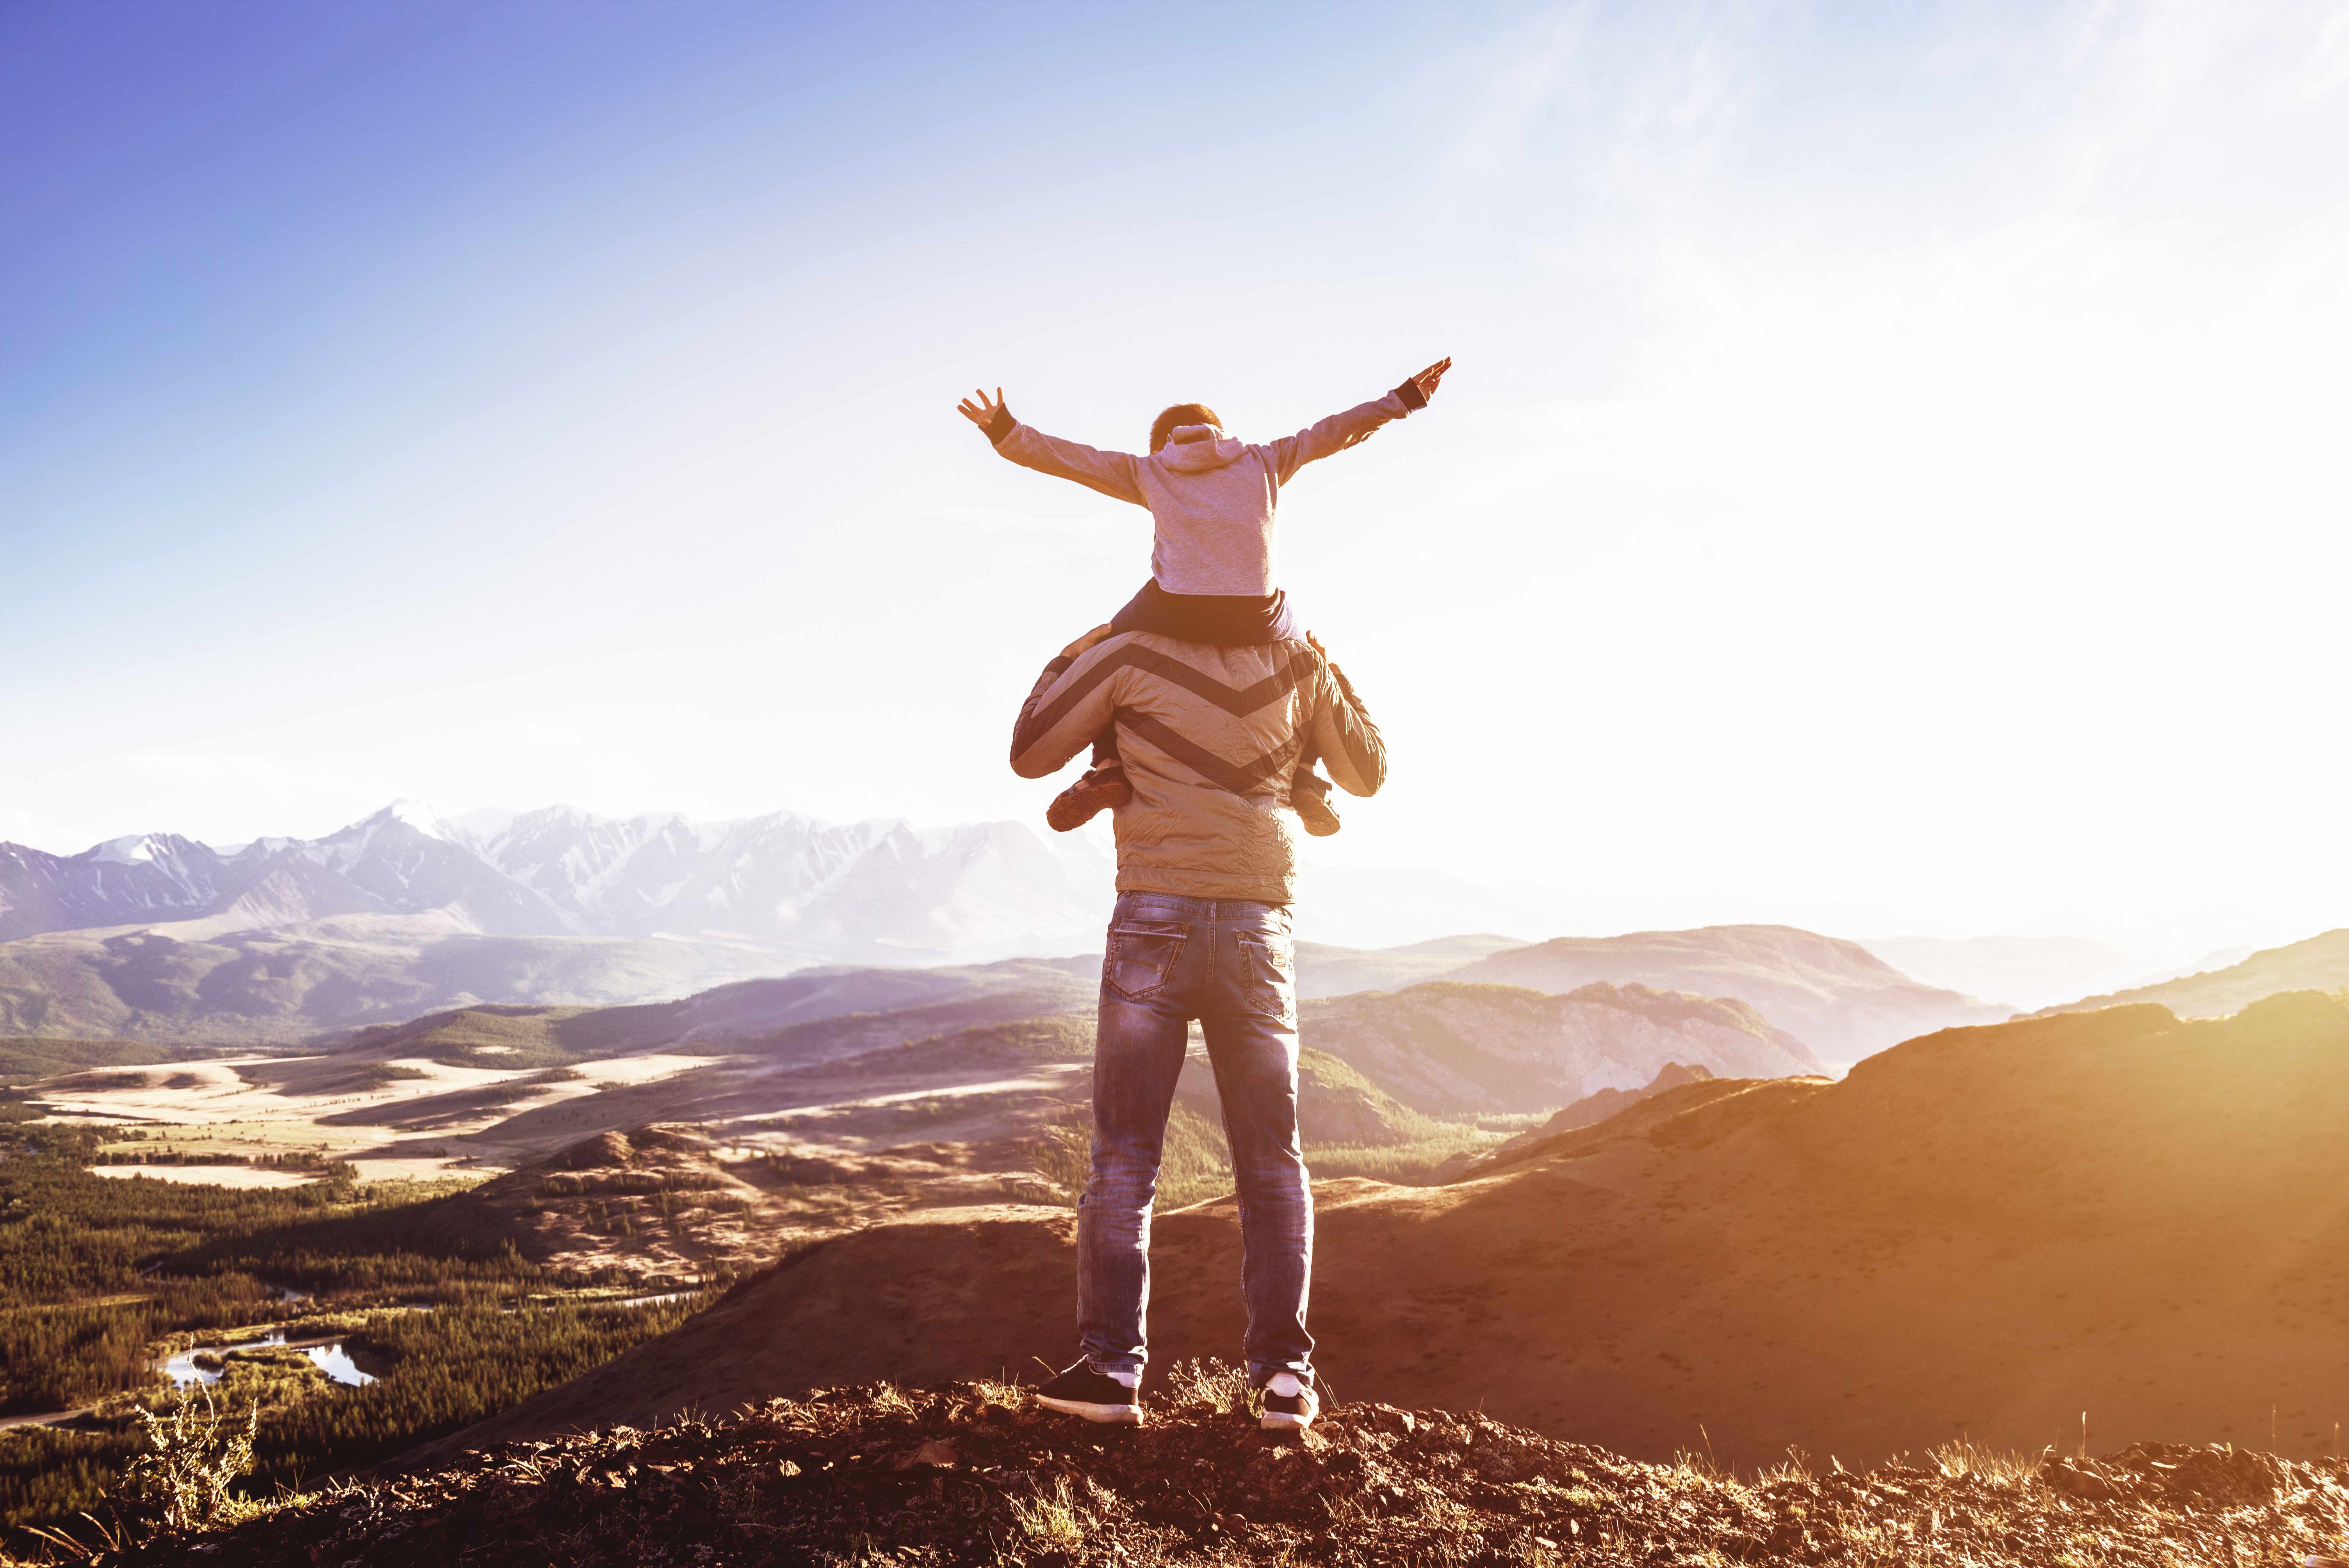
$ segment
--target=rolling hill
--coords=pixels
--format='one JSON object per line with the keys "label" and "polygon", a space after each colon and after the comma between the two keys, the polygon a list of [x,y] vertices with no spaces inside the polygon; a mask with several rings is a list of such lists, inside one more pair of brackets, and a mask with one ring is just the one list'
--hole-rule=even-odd
{"label": "rolling hill", "polygon": [[1394,990],[1450,973],[1462,965],[1501,951],[1526,945],[1520,939],[1485,934],[1447,936],[1397,947],[1374,949],[1351,948],[1300,940],[1295,944],[1298,994],[1301,1001],[1374,990]]}
{"label": "rolling hill", "polygon": [[[2083,1408],[2099,1430],[2179,1443],[2256,1439],[2293,1456],[2328,1453],[2349,1380],[2336,1341],[2349,1294],[2349,1225],[2340,1201],[2349,1109],[2349,1003],[2301,993],[2269,999],[2226,1021],[2186,1021],[2150,1005],[1940,1032],[1868,1058],[1845,1079],[1691,1083],[1534,1148],[1491,1176],[1427,1191],[1356,1180],[1320,1184],[1313,1323],[1328,1379],[1348,1399],[1469,1405],[1542,1432],[1656,1459],[1707,1439],[1723,1463],[1767,1463],[1791,1445],[1853,1465],[1959,1437],[2001,1449],[2076,1444]],[[1061,1210],[998,1206],[910,1215],[803,1252],[673,1334],[464,1434],[458,1447],[712,1408],[876,1379],[920,1385],[1068,1354],[1072,1217]],[[1153,1274],[1154,1377],[1178,1357],[1230,1352],[1240,1337],[1237,1212],[1219,1201],[1159,1217]]]}
{"label": "rolling hill", "polygon": [[1299,1011],[1302,1041],[1346,1061],[1405,1105],[1436,1113],[1550,1111],[1603,1089],[1638,1088],[1671,1062],[1694,1064],[1724,1077],[1776,1077],[1820,1072],[1823,1065],[1803,1042],[1767,1023],[1744,1002],[1682,995],[1639,985],[1592,985],[1557,997],[1520,986],[1437,980],[1393,993],[1374,993],[1308,1003]]}
{"label": "rolling hill", "polygon": [[137,1041],[32,1037],[0,1037],[0,1088],[21,1086],[78,1071],[166,1063],[182,1058],[181,1051]]}
{"label": "rolling hill", "polygon": [[[818,1059],[983,1022],[1089,1007],[1093,997],[1098,962],[1015,959],[991,965],[917,969],[821,969],[717,987],[674,1002],[598,1008],[483,1005],[357,1030],[340,1049],[378,1058],[527,1053],[539,1067],[664,1047],[707,1051],[756,1045],[763,1057],[790,1061]],[[470,1059],[450,1065],[495,1065],[491,1061]]]}
{"label": "rolling hill", "polygon": [[2013,1009],[1919,984],[1857,944],[1784,926],[1738,925],[1596,938],[1561,938],[1501,952],[1451,972],[1449,979],[1525,986],[1550,993],[1567,993],[1594,982],[1628,983],[1749,1003],[1768,1023],[1796,1037],[1829,1063],[1846,1064],[1899,1041],[1951,1026],[1993,1022],[2009,1016]]}
{"label": "rolling hill", "polygon": [[17,1034],[67,1037],[125,1037],[163,1045],[291,1046],[346,1029],[481,1002],[607,1005],[679,995],[774,970],[771,957],[712,944],[629,938],[493,936],[468,931],[444,912],[417,916],[347,916],[277,928],[217,933],[183,924],[49,934],[0,944],[0,1029]]}
{"label": "rolling hill", "polygon": [[2329,932],[2287,946],[2261,951],[2230,966],[2106,995],[2095,996],[2045,1009],[2038,1016],[2140,1004],[2158,1005],[2187,1017],[2226,1016],[2266,997],[2295,990],[2335,991],[2349,986],[2349,928]]}
{"label": "rolling hill", "polygon": [[1488,1174],[1502,1161],[1513,1161],[1518,1151],[1540,1145],[1563,1133],[1610,1120],[1636,1105],[1685,1086],[1714,1081],[1716,1076],[1702,1067],[1689,1067],[1676,1062],[1665,1065],[1648,1084],[1634,1089],[1602,1088],[1555,1112],[1542,1126],[1510,1139],[1481,1159],[1462,1162],[1461,1174]]}

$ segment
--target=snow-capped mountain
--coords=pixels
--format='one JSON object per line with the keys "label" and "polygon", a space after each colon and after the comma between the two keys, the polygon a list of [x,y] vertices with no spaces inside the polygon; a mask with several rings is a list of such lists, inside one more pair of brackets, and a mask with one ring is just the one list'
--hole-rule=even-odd
{"label": "snow-capped mountain", "polygon": [[337,916],[432,914],[484,935],[665,937],[771,950],[801,959],[949,961],[1084,948],[1097,939],[1113,870],[1107,851],[1084,834],[1048,841],[1020,824],[999,822],[927,830],[885,819],[842,826],[784,812],[732,822],[698,823],[674,814],[607,819],[565,808],[447,817],[404,800],[318,840],[265,838],[225,851],[165,833],[109,841],[71,857],[0,843],[0,942],[62,931],[201,921],[210,934],[285,926]]}

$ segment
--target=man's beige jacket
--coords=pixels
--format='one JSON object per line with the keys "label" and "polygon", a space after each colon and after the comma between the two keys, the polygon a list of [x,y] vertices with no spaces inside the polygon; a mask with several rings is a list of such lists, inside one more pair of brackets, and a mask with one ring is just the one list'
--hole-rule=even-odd
{"label": "man's beige jacket", "polygon": [[1061,769],[1113,721],[1133,800],[1115,813],[1119,890],[1287,904],[1294,901],[1299,820],[1290,804],[1291,781],[1299,756],[1309,745],[1339,786],[1360,797],[1373,794],[1384,782],[1387,758],[1382,738],[1340,672],[1312,646],[1299,639],[1237,647],[1186,643],[1148,633],[1115,634],[1074,659],[1057,657],[1048,664],[1018,717],[1011,747],[1011,765],[1024,778],[1045,778]]}

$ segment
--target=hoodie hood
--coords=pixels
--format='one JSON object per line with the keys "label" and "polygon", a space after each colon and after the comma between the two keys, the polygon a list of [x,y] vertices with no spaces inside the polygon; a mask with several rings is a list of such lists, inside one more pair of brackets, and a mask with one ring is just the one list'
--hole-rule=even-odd
{"label": "hoodie hood", "polygon": [[1177,427],[1156,458],[1175,472],[1189,473],[1206,472],[1230,465],[1247,449],[1245,443],[1226,435],[1221,429],[1210,424]]}

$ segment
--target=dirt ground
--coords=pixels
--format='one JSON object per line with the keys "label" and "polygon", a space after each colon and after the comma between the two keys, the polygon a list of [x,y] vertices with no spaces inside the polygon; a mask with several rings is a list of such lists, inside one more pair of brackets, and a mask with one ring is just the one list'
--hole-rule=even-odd
{"label": "dirt ground", "polygon": [[1790,1466],[1734,1479],[1695,1457],[1656,1466],[1544,1438],[1476,1414],[1339,1404],[1300,1440],[1261,1433],[1235,1406],[1239,1384],[1227,1368],[1187,1365],[1140,1429],[1105,1429],[1040,1410],[1021,1389],[971,1382],[909,1392],[885,1384],[772,1401],[725,1419],[512,1444],[445,1470],[324,1492],[218,1533],[166,1537],[95,1557],[109,1568],[237,1562],[256,1568],[528,1563],[566,1567],[839,1563],[1185,1565],[1602,1564],[1970,1564],[1981,1568],[2176,1568],[2184,1563],[2278,1565],[2340,1549],[2349,1527],[2349,1465],[2291,1463],[2241,1449],[2136,1446],[2101,1459],[1998,1460],[1954,1446],[1921,1462],[1859,1473]]}

